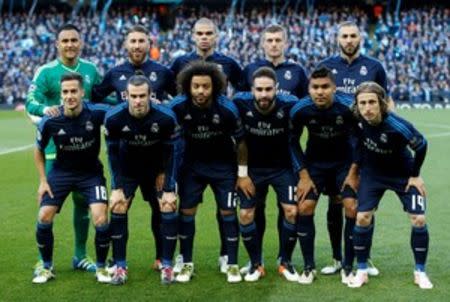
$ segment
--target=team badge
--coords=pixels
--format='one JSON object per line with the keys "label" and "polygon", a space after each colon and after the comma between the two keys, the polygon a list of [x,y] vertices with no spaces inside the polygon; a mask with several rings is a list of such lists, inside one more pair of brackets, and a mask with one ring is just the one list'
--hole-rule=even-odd
{"label": "team badge", "polygon": [[336,124],[338,125],[342,125],[344,122],[343,117],[341,116],[337,116],[336,120]]}
{"label": "team badge", "polygon": [[284,78],[287,80],[291,80],[292,79],[292,75],[291,71],[287,70],[284,74]]}
{"label": "team badge", "polygon": [[35,84],[31,84],[29,87],[29,92],[31,92],[35,90],[36,90],[36,85]]}
{"label": "team badge", "polygon": [[384,143],[388,143],[387,142],[388,138],[387,140],[387,135],[384,133],[383,132],[380,136],[380,141]]}
{"label": "team badge", "polygon": [[338,73],[337,69],[333,68],[335,69],[332,69],[332,72],[333,74],[337,74]]}
{"label": "team badge", "polygon": [[254,116],[252,111],[248,111],[246,114],[247,117],[249,117],[253,118]]}
{"label": "team badge", "polygon": [[149,77],[150,81],[154,82],[157,81],[157,76],[155,72],[151,72]]}
{"label": "team badge", "polygon": [[153,123],[151,127],[151,132],[154,133],[158,133],[159,131],[159,125],[157,123]]}
{"label": "team badge", "polygon": [[85,125],[87,131],[92,131],[94,128],[93,123],[91,121],[87,121],[86,123],[86,127]]}
{"label": "team badge", "polygon": [[363,129],[363,126],[361,122],[359,122],[358,125],[359,128],[362,129]]}
{"label": "team badge", "polygon": [[212,119],[212,123],[215,124],[219,124],[220,122],[220,118],[218,114],[214,114]]}
{"label": "team badge", "polygon": [[89,75],[85,75],[85,82],[89,84],[91,83],[91,80]]}
{"label": "team badge", "polygon": [[368,70],[367,70],[366,66],[363,65],[360,70],[360,75],[365,76],[368,74]]}
{"label": "team badge", "polygon": [[276,117],[279,119],[282,119],[284,116],[284,112],[281,110],[280,110],[276,113]]}

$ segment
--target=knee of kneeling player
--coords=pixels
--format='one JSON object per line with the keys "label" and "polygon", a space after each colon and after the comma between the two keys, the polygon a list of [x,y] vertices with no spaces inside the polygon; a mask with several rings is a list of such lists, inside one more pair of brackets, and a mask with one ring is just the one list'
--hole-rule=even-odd
{"label": "knee of kneeling player", "polygon": [[252,223],[254,220],[254,209],[241,209],[239,213],[239,217],[240,223],[245,225],[248,224]]}
{"label": "knee of kneeling player", "polygon": [[53,222],[53,219],[54,215],[53,211],[49,209],[41,208],[39,212],[38,218],[38,222],[41,223],[48,224]]}
{"label": "knee of kneeling player", "polygon": [[301,215],[312,215],[314,214],[315,204],[312,202],[305,201],[305,202],[300,203],[298,207],[298,214]]}
{"label": "knee of kneeling player", "polygon": [[225,209],[227,210],[223,209],[220,209],[220,213],[222,216],[226,216],[235,215],[236,213],[236,211],[235,210]]}
{"label": "knee of kneeling player", "polygon": [[113,207],[115,208],[112,208],[111,212],[115,214],[126,214],[128,209],[128,204],[118,204]]}
{"label": "knee of kneeling player", "polygon": [[413,226],[416,227],[424,227],[426,224],[426,220],[425,215],[411,215],[411,221]]}
{"label": "knee of kneeling player", "polygon": [[346,217],[355,218],[357,213],[357,208],[356,203],[352,203],[348,204],[345,204],[345,215]]}
{"label": "knee of kneeling player", "polygon": [[95,226],[98,226],[106,224],[108,222],[107,215],[106,215],[102,213],[102,214],[97,215],[93,215],[93,222]]}
{"label": "knee of kneeling player", "polygon": [[297,215],[297,210],[295,206],[284,206],[283,208],[284,212],[284,216],[286,220],[290,223],[295,223]]}
{"label": "knee of kneeling player", "polygon": [[357,216],[357,225],[360,226],[369,226],[371,223],[372,217],[372,213],[368,212],[364,212],[362,213],[358,213]]}

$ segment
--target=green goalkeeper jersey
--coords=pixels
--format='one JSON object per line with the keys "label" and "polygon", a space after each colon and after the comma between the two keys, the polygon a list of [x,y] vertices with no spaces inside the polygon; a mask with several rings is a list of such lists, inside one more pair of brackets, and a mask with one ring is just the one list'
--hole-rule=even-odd
{"label": "green goalkeeper jersey", "polygon": [[[27,96],[26,106],[26,110],[29,115],[41,117],[44,115],[44,108],[62,104],[60,91],[61,89],[60,79],[65,73],[76,72],[83,76],[83,87],[85,91],[85,98],[90,100],[93,86],[101,82],[101,77],[95,65],[91,62],[80,58],[75,66],[71,67],[66,66],[58,59],[52,61],[38,68],[30,86]],[[45,151],[47,160],[55,158],[55,147],[53,143],[48,145]]]}

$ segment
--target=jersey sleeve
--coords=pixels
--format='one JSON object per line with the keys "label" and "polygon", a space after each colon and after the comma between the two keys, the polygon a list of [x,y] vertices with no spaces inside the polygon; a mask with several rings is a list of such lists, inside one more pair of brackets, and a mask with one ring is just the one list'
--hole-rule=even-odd
{"label": "jersey sleeve", "polygon": [[296,89],[296,96],[300,99],[308,95],[308,79],[305,70],[301,67],[299,67],[299,75],[298,73],[299,80],[299,84]]}
{"label": "jersey sleeve", "polygon": [[38,126],[36,131],[36,146],[40,151],[44,152],[44,151],[48,144],[50,139],[50,135],[48,127],[48,120],[50,120],[46,117],[41,120],[41,121]]}
{"label": "jersey sleeve", "polygon": [[35,75],[28,90],[25,107],[27,112],[32,115],[39,116],[44,116],[44,110],[46,106],[47,96],[46,98],[47,88],[46,73],[44,68],[42,67],[37,70]]}
{"label": "jersey sleeve", "polygon": [[415,152],[414,160],[412,168],[412,177],[416,177],[420,175],[420,170],[425,159],[426,154],[428,145],[426,140],[422,134],[413,127],[411,123],[406,123],[405,126],[408,130],[403,133],[408,142],[409,148]]}
{"label": "jersey sleeve", "polygon": [[289,138],[289,146],[293,169],[296,174],[306,167],[305,158],[304,153],[300,144],[300,138],[303,131],[304,126],[302,122],[301,123],[302,118],[300,115],[300,110],[298,106],[294,106],[290,112]]}
{"label": "jersey sleeve", "polygon": [[243,71],[239,64],[234,60],[231,60],[231,76],[228,80],[232,85],[235,91],[243,91],[243,90],[242,86],[244,82],[244,78]]}
{"label": "jersey sleeve", "polygon": [[164,91],[168,94],[173,97],[176,95],[176,80],[173,71],[169,69],[166,69],[165,74],[165,78]]}
{"label": "jersey sleeve", "polygon": [[251,77],[249,73],[250,73],[250,65],[248,65],[243,69],[242,76],[242,83],[240,87],[241,90],[239,91],[250,91],[251,89],[251,85],[250,81]]}
{"label": "jersey sleeve", "polygon": [[177,172],[179,169],[181,163],[183,151],[183,143],[181,137],[180,131],[180,127],[177,122],[175,115],[173,114],[171,117],[171,122],[169,128],[168,134],[164,143],[166,147],[165,150],[166,157],[165,176],[165,181],[163,190],[166,192],[171,192],[175,191],[176,182],[177,178]]}
{"label": "jersey sleeve", "polygon": [[123,187],[123,180],[121,168],[119,155],[120,149],[120,132],[118,131],[118,127],[116,127],[114,118],[112,116],[106,115],[104,123],[105,127],[105,137],[107,148],[108,159],[111,177],[111,185],[112,189],[118,189]]}
{"label": "jersey sleeve", "polygon": [[385,70],[383,66],[382,66],[380,62],[378,65],[375,82],[379,84],[385,90],[386,94],[390,94],[389,93],[387,85],[387,75]]}
{"label": "jersey sleeve", "polygon": [[230,114],[229,115],[229,127],[231,136],[233,140],[237,143],[244,137],[244,130],[239,112],[236,106],[233,102],[229,100],[225,100],[224,104],[225,106],[228,110]]}
{"label": "jersey sleeve", "polygon": [[91,101],[95,103],[99,103],[104,102],[110,104],[117,104],[119,100],[115,100],[115,98],[108,97],[110,94],[114,92],[114,88],[112,84],[112,75],[111,71],[108,71],[102,80],[100,76],[98,80],[98,81],[93,87],[92,92],[92,96]]}

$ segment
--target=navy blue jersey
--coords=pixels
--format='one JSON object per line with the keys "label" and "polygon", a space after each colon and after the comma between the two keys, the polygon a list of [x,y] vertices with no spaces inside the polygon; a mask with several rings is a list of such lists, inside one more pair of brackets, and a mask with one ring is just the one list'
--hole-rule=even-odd
{"label": "navy blue jersey", "polygon": [[173,99],[168,105],[175,113],[182,129],[184,140],[185,138],[184,160],[190,162],[194,161],[207,162],[236,163],[236,143],[242,138],[244,133],[238,111],[234,103],[224,96],[220,96],[214,100],[209,108],[202,109],[193,104],[193,101],[182,95]]}
{"label": "navy blue jersey", "polygon": [[[352,112],[351,107],[353,100],[345,94],[337,92],[330,108],[320,110],[309,96],[303,99],[292,108],[290,115],[292,126],[292,150],[300,159],[301,166],[295,167],[297,172],[303,166],[313,164],[325,168],[335,164],[353,160],[353,154],[352,133],[355,121]],[[308,139],[306,145],[306,150],[304,156],[298,142],[304,127],[308,128]]]}
{"label": "navy blue jersey", "polygon": [[66,171],[92,172],[97,173],[102,171],[102,166],[98,158],[101,143],[100,134],[100,130],[105,114],[110,107],[102,104],[94,104],[82,102],[83,109],[78,116],[73,118],[65,116],[63,106],[59,106],[60,115],[56,117],[52,117],[44,116],[41,121],[38,127],[37,138],[37,146],[43,153],[51,138],[54,142],[56,147],[56,159],[53,165],[53,169],[61,169]]}
{"label": "navy blue jersey", "polygon": [[170,69],[152,60],[148,59],[141,65],[137,66],[128,61],[109,70],[105,75],[102,82],[94,87],[93,90],[92,100],[96,102],[100,102],[113,92],[115,92],[117,97],[117,102],[123,102],[127,100],[126,89],[127,82],[130,77],[136,74],[137,71],[142,71],[145,76],[148,77],[151,83],[152,93],[151,97],[160,101],[167,99],[167,95],[172,95],[173,97],[176,93],[176,88],[174,75]]}
{"label": "navy blue jersey", "polygon": [[267,114],[262,114],[257,110],[254,97],[250,92],[237,93],[233,100],[240,114],[245,132],[245,139],[248,150],[248,166],[252,168],[292,168],[292,162],[290,157],[289,138],[289,114],[292,107],[297,103],[298,99],[294,96],[276,95],[275,106],[271,112]]}
{"label": "navy blue jersey", "polygon": [[375,59],[364,55],[360,55],[353,61],[349,65],[348,61],[339,55],[335,55],[328,58],[319,63],[318,66],[324,66],[330,69],[334,75],[336,80],[336,85],[338,90],[352,95],[355,93],[357,86],[366,81],[373,81],[377,83],[388,92],[387,85],[387,79],[386,72],[381,63]]}
{"label": "navy blue jersey", "polygon": [[[393,113],[389,112],[380,124],[375,126],[370,125],[364,120],[358,123],[357,131],[358,149],[360,156],[359,161],[362,173],[368,173],[372,175],[408,177],[419,175],[421,166],[424,160],[427,148],[427,143],[423,135],[416,130],[412,124],[397,115]],[[415,156],[413,157],[411,150],[415,151]]]}
{"label": "navy blue jersey", "polygon": [[163,155],[167,162],[165,167],[166,179],[164,190],[169,191],[173,191],[175,184],[176,171],[181,154],[180,152],[179,129],[174,113],[170,110],[160,105],[151,104],[150,111],[145,117],[138,119],[129,114],[128,103],[122,103],[115,108],[108,112],[105,118],[106,138],[108,149],[108,154],[113,183],[113,188],[121,188],[123,185],[123,177],[138,177],[143,175],[147,175],[162,167],[161,162]]}
{"label": "navy blue jersey", "polygon": [[[230,82],[234,89],[239,91],[242,84],[242,70],[239,64],[232,58],[222,54],[218,52],[214,52],[214,53],[206,58],[205,61],[210,62],[216,63],[226,76],[228,82]],[[186,65],[191,62],[197,60],[201,60],[202,58],[195,51],[188,54],[181,56],[177,57],[170,67],[172,71],[176,77]]]}
{"label": "navy blue jersey", "polygon": [[276,73],[278,85],[277,90],[277,94],[292,94],[300,99],[308,95],[308,79],[304,68],[300,65],[291,61],[286,61],[276,66],[274,66],[269,60],[261,59],[255,62],[250,64],[245,67],[243,72],[244,76],[244,80],[243,91],[250,91],[252,84],[252,75],[259,67],[271,67]]}

